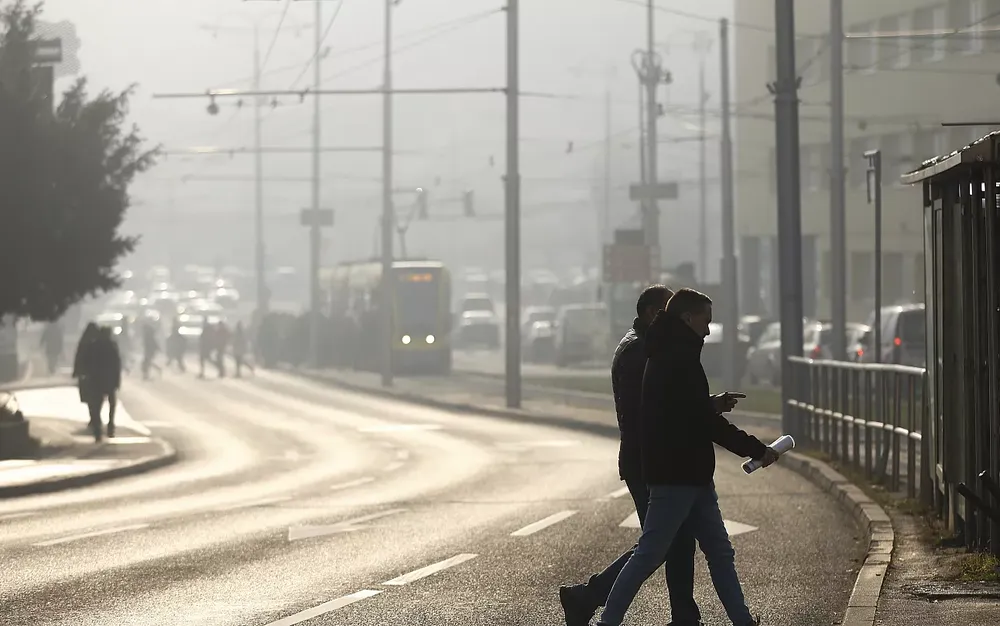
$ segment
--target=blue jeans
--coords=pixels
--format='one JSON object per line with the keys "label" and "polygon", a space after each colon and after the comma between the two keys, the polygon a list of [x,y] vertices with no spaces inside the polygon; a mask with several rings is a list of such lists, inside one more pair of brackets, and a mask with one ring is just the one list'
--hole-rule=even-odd
{"label": "blue jeans", "polygon": [[706,486],[664,485],[651,485],[649,506],[641,537],[633,554],[617,578],[598,624],[602,626],[620,626],[628,608],[644,582],[664,561],[682,525],[688,524],[706,556],[713,584],[730,620],[737,626],[746,626],[754,623],[743,594],[735,568],[735,554],[723,521],[714,484]]}
{"label": "blue jeans", "polygon": [[[694,565],[695,539],[689,528],[689,524],[681,527],[672,544],[665,559],[667,585],[670,600],[672,621],[679,624],[698,623],[701,618],[699,608],[693,596],[694,590]],[[594,602],[594,606],[604,606],[608,598],[615,581],[635,550],[634,546],[619,557],[602,572],[593,576],[587,585],[587,589]],[[636,479],[626,479],[626,483],[635,505],[640,525],[644,525],[648,510],[650,498],[649,490],[645,483]]]}

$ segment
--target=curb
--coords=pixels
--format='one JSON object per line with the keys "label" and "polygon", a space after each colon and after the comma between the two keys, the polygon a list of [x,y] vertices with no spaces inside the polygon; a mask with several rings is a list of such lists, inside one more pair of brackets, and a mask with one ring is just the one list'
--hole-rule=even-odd
{"label": "curb", "polygon": [[0,486],[0,500],[11,498],[59,491],[91,485],[116,478],[135,475],[167,466],[177,461],[179,456],[176,450],[164,440],[157,440],[161,448],[161,453],[141,458],[133,462],[120,466],[88,473],[10,486]]}
{"label": "curb", "polygon": [[869,539],[869,548],[859,572],[841,626],[873,626],[881,591],[894,547],[894,533],[890,519],[882,507],[871,499],[858,487],[826,463],[794,452],[782,454],[781,465],[797,472],[831,495],[851,512],[859,526],[865,529]]}

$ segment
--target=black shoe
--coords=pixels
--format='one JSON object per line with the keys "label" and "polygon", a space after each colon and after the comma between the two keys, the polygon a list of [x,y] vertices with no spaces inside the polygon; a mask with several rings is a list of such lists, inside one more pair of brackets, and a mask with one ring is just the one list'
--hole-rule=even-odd
{"label": "black shoe", "polygon": [[560,602],[564,611],[566,626],[589,626],[590,621],[597,609],[589,598],[586,585],[576,585],[572,586],[561,586],[559,590]]}
{"label": "black shoe", "polygon": [[115,436],[115,426],[110,424],[107,428],[107,437],[110,438],[114,438]]}

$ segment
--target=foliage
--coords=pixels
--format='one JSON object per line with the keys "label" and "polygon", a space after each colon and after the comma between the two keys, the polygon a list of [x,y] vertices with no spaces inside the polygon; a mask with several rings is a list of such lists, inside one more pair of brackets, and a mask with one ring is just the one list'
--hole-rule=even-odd
{"label": "foliage", "polygon": [[130,203],[128,188],[135,176],[153,165],[157,151],[146,149],[136,126],[125,127],[132,87],[120,93],[105,91],[90,99],[86,79],[79,79],[64,93],[58,106],[52,111],[51,90],[31,61],[34,24],[41,7],[27,7],[24,0],[4,4],[0,1],[0,234],[0,267],[3,271],[0,292],[0,315],[12,314],[40,320],[54,320],[83,297],[119,287],[121,281],[114,269],[118,260],[133,250],[139,239],[118,233]]}

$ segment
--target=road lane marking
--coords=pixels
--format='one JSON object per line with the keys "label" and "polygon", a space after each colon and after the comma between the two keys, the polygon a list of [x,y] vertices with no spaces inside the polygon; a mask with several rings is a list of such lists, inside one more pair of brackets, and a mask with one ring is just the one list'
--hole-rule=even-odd
{"label": "road lane marking", "polygon": [[404,463],[396,461],[388,465],[384,469],[385,472],[390,472],[395,471],[403,467]]}
{"label": "road lane marking", "polygon": [[574,510],[565,510],[549,516],[543,519],[528,525],[514,532],[509,536],[529,536],[566,519],[578,512]]}
{"label": "road lane marking", "polygon": [[449,568],[463,563],[476,557],[476,554],[463,553],[439,562],[413,571],[383,583],[383,585],[399,586],[408,584],[432,575]]}
{"label": "road lane marking", "polygon": [[441,424],[387,424],[384,425],[358,428],[359,432],[366,433],[410,432],[417,431],[425,431],[442,430]]}
{"label": "road lane marking", "polygon": [[758,530],[758,527],[730,520],[723,520],[730,538],[731,537]]}
{"label": "road lane marking", "polygon": [[632,514],[624,520],[619,525],[619,527],[624,528],[638,529],[641,528],[640,522],[637,514]]}
{"label": "road lane marking", "polygon": [[[730,520],[723,520],[729,537],[733,537],[758,530],[758,528],[750,525]],[[641,528],[637,515],[633,514],[622,521],[618,526],[622,528],[637,529]]]}
{"label": "road lane marking", "polygon": [[0,521],[10,520],[23,518],[35,515],[38,513],[33,511],[31,512],[23,512],[7,514],[0,515]]}
{"label": "road lane marking", "polygon": [[380,512],[345,521],[330,525],[324,525],[289,527],[288,532],[288,541],[290,542],[344,532],[349,532],[362,529],[366,527],[365,523],[404,512],[408,509],[399,508]]}
{"label": "road lane marking", "polygon": [[293,498],[290,496],[279,496],[275,497],[265,498],[224,506],[213,509],[214,511],[221,512],[233,511],[238,509],[269,505],[287,501]]}
{"label": "road lane marking", "polygon": [[380,594],[384,590],[363,590],[336,599],[267,624],[266,626],[293,626],[308,620],[325,614],[354,603],[374,596]]}
{"label": "road lane marking", "polygon": [[625,486],[616,490],[607,495],[606,498],[616,499],[624,496],[630,493],[629,487]]}
{"label": "road lane marking", "polygon": [[123,526],[62,537],[32,544],[37,547],[46,547],[75,541],[90,538],[148,528],[151,524],[135,524],[133,525]]}
{"label": "road lane marking", "polygon": [[409,450],[401,449],[396,451],[396,459],[404,461],[409,459],[410,455]]}
{"label": "road lane marking", "polygon": [[341,490],[363,485],[373,482],[376,479],[373,477],[364,477],[358,479],[330,486],[330,490]]}

